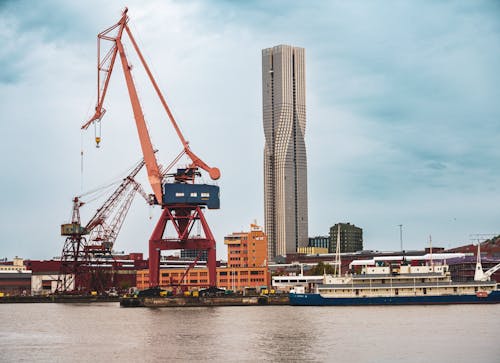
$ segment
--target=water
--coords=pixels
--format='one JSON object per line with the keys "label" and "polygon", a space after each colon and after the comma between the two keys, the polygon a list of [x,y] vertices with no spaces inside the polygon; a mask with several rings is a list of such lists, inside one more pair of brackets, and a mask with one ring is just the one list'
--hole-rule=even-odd
{"label": "water", "polygon": [[497,336],[500,326],[500,305],[471,305],[387,307],[301,307],[281,306],[182,308],[121,308],[115,303],[96,304],[0,304],[0,362],[138,362],[183,361],[249,362],[262,361],[296,362],[300,361],[315,362],[500,362],[500,347]]}

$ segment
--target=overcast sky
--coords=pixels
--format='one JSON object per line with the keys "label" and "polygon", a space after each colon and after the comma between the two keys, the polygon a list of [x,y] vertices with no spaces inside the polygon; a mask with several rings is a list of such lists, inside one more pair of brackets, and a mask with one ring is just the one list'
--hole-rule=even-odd
{"label": "overcast sky", "polygon": [[[431,234],[434,246],[453,247],[470,242],[473,234],[500,234],[500,2],[496,1],[146,1],[128,1],[130,26],[174,114],[192,148],[208,164],[221,168],[221,209],[205,213],[217,239],[218,257],[225,257],[224,234],[247,229],[254,220],[263,225],[263,146],[261,76],[261,49],[284,43],[306,48],[308,193],[310,236],[328,235],[329,227],[338,222],[351,222],[363,228],[365,249],[399,250],[399,224],[403,225],[404,249],[419,249],[427,246]],[[80,127],[92,114],[96,98],[96,34],[118,21],[125,3],[120,1],[0,1],[0,171],[0,257],[44,259],[59,255],[63,244],[59,224],[70,221],[72,197],[122,176],[142,155],[121,68],[117,68],[110,85],[102,127],[102,148],[95,149],[92,128],[81,134]],[[157,101],[128,42],[127,48],[154,145],[160,150],[158,158],[166,166],[182,148]],[[116,250],[147,252],[147,243],[160,210],[151,210],[137,196],[115,246]],[[82,207],[82,219],[86,222],[100,205],[98,201]],[[143,171],[139,179],[150,189]],[[80,151],[84,151],[82,174]]]}

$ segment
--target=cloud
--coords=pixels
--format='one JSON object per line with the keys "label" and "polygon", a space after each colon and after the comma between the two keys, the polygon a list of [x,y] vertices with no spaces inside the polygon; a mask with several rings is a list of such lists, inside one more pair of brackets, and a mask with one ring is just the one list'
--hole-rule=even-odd
{"label": "cloud", "polygon": [[[224,257],[223,235],[247,227],[255,218],[263,224],[261,73],[260,49],[282,43],[306,47],[308,121],[306,132],[309,184],[309,234],[327,234],[329,227],[339,221],[349,221],[365,228],[365,244],[372,249],[398,248],[399,236],[398,224],[404,223],[407,246],[421,248],[430,233],[436,234],[436,243],[461,244],[474,232],[498,232],[498,189],[500,152],[497,146],[500,125],[498,62],[500,58],[500,8],[496,2],[347,2],[309,3],[282,1],[223,2],[219,1],[130,1],[130,26],[179,124],[194,151],[209,164],[221,167],[222,210],[206,213],[219,245],[218,257]],[[53,1],[40,3],[13,1],[0,4],[0,83],[1,135],[5,135],[0,147],[2,169],[0,218],[3,232],[0,255],[48,258],[59,253],[62,245],[57,226],[68,219],[73,196],[122,175],[141,155],[128,97],[119,65],[111,81],[102,127],[103,141],[100,151],[93,146],[93,129],[81,134],[79,127],[91,114],[95,103],[96,57],[96,34],[120,19],[121,5],[113,3]],[[151,89],[129,42],[125,43],[149,127],[162,164],[168,164],[182,148]],[[149,209],[136,200],[117,242],[117,249],[144,251],[158,211],[149,219]],[[88,219],[96,204],[81,212]],[[83,175],[79,154],[83,146]],[[27,223],[38,231],[23,228]],[[145,175],[140,180],[147,186]]]}

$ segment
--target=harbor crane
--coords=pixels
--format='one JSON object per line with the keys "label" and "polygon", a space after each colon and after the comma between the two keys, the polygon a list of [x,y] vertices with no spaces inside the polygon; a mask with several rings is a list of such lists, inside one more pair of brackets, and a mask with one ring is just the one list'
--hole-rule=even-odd
{"label": "harbor crane", "polygon": [[73,198],[73,205],[71,223],[61,224],[61,235],[66,237],[61,254],[61,262],[57,288],[58,292],[67,292],[73,290],[88,290],[92,288],[102,291],[104,283],[97,281],[91,286],[90,278],[93,274],[93,267],[97,267],[103,263],[109,264],[112,257],[112,249],[136,193],[140,194],[149,204],[153,204],[152,197],[147,195],[139,183],[134,178],[144,165],[144,161],[142,159],[123,180],[117,188],[97,211],[85,226],[81,225],[80,209],[85,203],[82,198],[101,191],[101,189],[94,190],[88,193]]}
{"label": "harbor crane", "polygon": [[[149,287],[154,288],[160,286],[159,273],[161,250],[179,250],[186,249],[207,251],[208,281],[200,281],[200,285],[216,287],[216,242],[204,216],[203,209],[219,209],[219,187],[215,185],[195,184],[195,179],[201,175],[199,169],[205,170],[213,181],[220,178],[219,168],[209,166],[191,150],[189,143],[185,139],[130,30],[128,23],[127,8],[125,8],[119,21],[97,35],[98,64],[97,89],[97,101],[94,115],[81,128],[86,129],[93,123],[98,131],[102,118],[106,111],[103,106],[116,59],[119,55],[126,83],[149,181],[155,198],[155,203],[160,205],[163,210],[160,218],[149,240]],[[182,151],[166,169],[162,170],[156,158],[132,74],[132,67],[128,60],[122,40],[124,33],[127,35],[182,145]],[[169,174],[169,170],[178,162],[184,154],[192,161],[188,166]],[[204,236],[191,233],[195,224],[202,225]],[[108,52],[101,54],[101,42],[112,42]],[[174,236],[165,236],[168,222],[174,230]],[[97,146],[101,141],[100,134],[96,134]]]}

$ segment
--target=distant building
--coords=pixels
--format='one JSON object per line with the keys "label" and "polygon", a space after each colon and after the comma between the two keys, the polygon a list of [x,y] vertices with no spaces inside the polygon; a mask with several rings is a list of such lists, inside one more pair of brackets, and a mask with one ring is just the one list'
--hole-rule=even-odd
{"label": "distant building", "polygon": [[249,232],[235,232],[225,237],[224,238],[224,242],[228,247],[228,268],[251,267],[256,267],[265,266],[268,257],[267,254],[268,241],[266,236],[261,227],[251,223]]}
{"label": "distant building", "polygon": [[302,254],[324,254],[328,253],[328,249],[327,248],[319,247],[314,247],[308,246],[306,247],[299,247],[297,251],[297,253]]}
{"label": "distant building", "polygon": [[0,270],[1,272],[6,271],[18,271],[16,272],[26,271],[26,268],[24,264],[24,260],[23,259],[16,256],[13,260],[14,261],[10,262],[6,261],[6,263],[0,264]]}
{"label": "distant building", "polygon": [[0,264],[0,293],[7,295],[24,295],[30,293],[31,285],[31,271],[27,271],[23,263],[23,259],[17,257],[11,262],[6,261],[5,263]]}
{"label": "distant building", "polygon": [[263,126],[265,135],[264,158],[264,207],[265,229],[269,241],[268,254],[270,259],[296,252],[298,248],[307,246],[308,240],[307,174],[307,163],[305,139],[306,118],[305,79],[305,49],[288,45],[279,45],[271,48],[262,49]]}
{"label": "distant building", "polygon": [[330,228],[330,253],[335,253],[336,252],[338,236],[340,230],[340,253],[363,251],[363,233],[362,229],[352,224],[348,223],[338,223]]}
{"label": "distant building", "polygon": [[328,236],[317,236],[315,237],[309,237],[309,241],[308,246],[310,247],[314,247],[325,248],[328,250],[330,250],[330,237]]}

